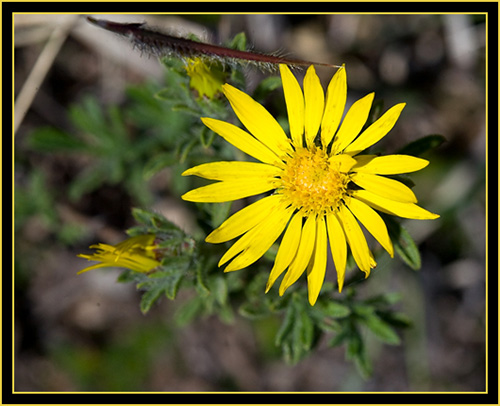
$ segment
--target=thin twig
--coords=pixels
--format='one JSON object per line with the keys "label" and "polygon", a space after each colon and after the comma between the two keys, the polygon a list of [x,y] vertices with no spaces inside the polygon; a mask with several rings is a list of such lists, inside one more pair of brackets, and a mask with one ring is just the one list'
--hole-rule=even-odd
{"label": "thin twig", "polygon": [[63,23],[55,27],[51,35],[31,71],[15,101],[14,112],[14,133],[16,133],[32,103],[45,77],[53,63],[57,55],[73,26],[78,16],[68,16],[67,20]]}

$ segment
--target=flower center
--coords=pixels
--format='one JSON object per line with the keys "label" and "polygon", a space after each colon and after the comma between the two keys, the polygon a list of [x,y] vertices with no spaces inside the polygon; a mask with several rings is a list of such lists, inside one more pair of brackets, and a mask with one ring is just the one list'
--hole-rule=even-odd
{"label": "flower center", "polygon": [[341,162],[335,157],[329,158],[327,154],[321,149],[313,147],[312,149],[307,149],[301,148],[296,150],[292,156],[288,157],[285,161],[285,168],[281,177],[281,186],[278,191],[293,205],[295,209],[302,211],[304,215],[324,215],[338,208],[340,202],[347,190],[347,185],[349,181],[348,171],[341,172]]}

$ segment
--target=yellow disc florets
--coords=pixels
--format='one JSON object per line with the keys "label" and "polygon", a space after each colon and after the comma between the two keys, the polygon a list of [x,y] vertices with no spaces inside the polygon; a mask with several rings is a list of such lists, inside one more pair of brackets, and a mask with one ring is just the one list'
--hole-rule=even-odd
{"label": "yellow disc florets", "polygon": [[319,148],[313,148],[309,149],[301,148],[295,151],[292,156],[287,158],[285,164],[285,168],[281,177],[281,185],[279,191],[290,203],[296,210],[302,211],[305,216],[312,215],[324,215],[336,209],[347,190],[347,185],[349,182],[349,177],[347,173],[340,172],[338,163],[331,160],[325,151]]}

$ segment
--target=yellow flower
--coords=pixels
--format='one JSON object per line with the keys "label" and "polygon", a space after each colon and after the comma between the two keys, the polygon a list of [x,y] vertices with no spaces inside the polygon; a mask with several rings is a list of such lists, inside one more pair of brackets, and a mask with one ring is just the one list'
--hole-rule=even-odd
{"label": "yellow flower", "polygon": [[200,58],[196,58],[192,59],[188,59],[187,64],[185,68],[190,79],[190,87],[198,92],[199,98],[201,98],[206,95],[209,99],[213,99],[216,95],[222,91],[223,80],[224,78],[223,72],[216,68],[210,69]]}
{"label": "yellow flower", "polygon": [[130,238],[114,246],[100,243],[95,245],[91,245],[90,248],[97,249],[96,253],[89,255],[80,254],[77,256],[92,261],[99,261],[100,263],[88,267],[78,272],[78,274],[94,269],[104,267],[123,267],[137,272],[146,273],[159,266],[160,262],[156,260],[154,250],[157,247],[154,245],[155,235],[143,235]]}
{"label": "yellow flower", "polygon": [[367,119],[374,97],[371,93],[354,103],[341,122],[347,98],[346,72],[344,66],[333,76],[325,95],[313,65],[309,68],[305,76],[302,90],[298,82],[287,66],[281,64],[280,68],[290,127],[290,138],[266,109],[240,90],[225,83],[223,90],[237,116],[249,132],[229,123],[210,118],[202,118],[204,124],[233,145],[261,162],[219,162],[203,164],[187,170],[182,175],[195,175],[219,182],[190,191],[183,196],[184,200],[196,202],[225,202],[272,191],[269,195],[235,213],[205,239],[209,243],[221,243],[241,236],[221,258],[219,267],[231,260],[225,269],[226,272],[242,269],[257,261],[284,232],[266,288],[266,293],[279,276],[286,270],[279,289],[280,296],[307,270],[309,301],[314,306],[325,278],[327,259],[327,244],[329,243],[337,273],[339,292],[343,287],[348,245],[358,267],[367,277],[376,264],[359,223],[363,225],[392,257],[393,247],[385,224],[376,210],[398,216],[413,219],[435,219],[439,216],[419,207],[414,193],[404,184],[384,176],[418,171],[428,165],[428,161],[420,158],[402,155],[377,156],[359,154],[364,150],[377,142],[391,130],[405,105],[397,104],[360,134]]}

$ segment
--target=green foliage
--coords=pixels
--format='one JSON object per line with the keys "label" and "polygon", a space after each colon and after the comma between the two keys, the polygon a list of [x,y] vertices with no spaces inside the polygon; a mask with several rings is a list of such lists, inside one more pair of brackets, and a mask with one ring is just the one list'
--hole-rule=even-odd
{"label": "green foliage", "polygon": [[140,308],[145,314],[161,298],[175,299],[180,288],[191,291],[190,299],[182,303],[175,314],[178,325],[186,325],[195,318],[216,315],[229,324],[234,318],[234,305],[238,302],[238,314],[251,320],[280,317],[282,321],[276,332],[274,344],[281,349],[284,359],[291,363],[297,363],[311,352],[318,344],[322,335],[334,335],[329,344],[333,347],[343,344],[346,348],[346,358],[354,362],[362,376],[369,377],[372,368],[362,331],[369,331],[375,339],[389,345],[398,345],[401,341],[395,329],[411,326],[409,320],[402,314],[392,308],[400,299],[399,295],[391,293],[358,300],[353,289],[349,287],[347,295],[336,295],[336,284],[326,282],[315,306],[310,306],[307,299],[307,288],[303,286],[288,290],[281,298],[272,291],[263,296],[267,279],[266,272],[255,272],[246,280],[237,273],[222,274],[213,259],[213,251],[207,251],[204,242],[186,234],[173,224],[159,215],[142,209],[134,209],[134,216],[139,225],[129,230],[130,235],[155,234],[163,257],[161,266],[148,275],[127,271],[119,278],[121,282],[133,282],[142,293]]}
{"label": "green foliage", "polygon": [[[407,317],[394,309],[400,297],[391,293],[362,299],[357,298],[353,285],[347,280],[344,294],[336,294],[336,284],[326,281],[315,306],[309,306],[306,287],[298,283],[280,298],[274,289],[264,296],[269,267],[266,258],[242,272],[224,274],[215,263],[226,245],[208,246],[203,240],[209,230],[221,224],[230,215],[231,203],[223,204],[198,204],[195,218],[198,229],[190,235],[158,213],[142,209],[132,210],[137,225],[127,231],[132,236],[155,234],[156,253],[162,264],[148,274],[126,271],[118,278],[121,283],[134,283],[141,294],[140,309],[145,314],[163,299],[175,300],[181,290],[185,292],[174,316],[179,326],[186,325],[196,318],[216,315],[229,324],[237,314],[250,320],[279,319],[281,324],[276,330],[274,342],[288,362],[297,363],[317,347],[325,335],[329,337],[329,347],[344,346],[346,358],[354,363],[363,377],[371,376],[372,367],[366,344],[366,334],[387,345],[397,345],[401,342],[397,329],[411,326]],[[234,149],[201,124],[200,117],[207,116],[222,119],[228,117],[228,104],[221,96],[211,99],[198,97],[191,90],[183,61],[165,57],[162,62],[166,69],[165,86],[161,88],[151,83],[129,88],[127,103],[123,106],[102,107],[94,97],[85,98],[81,104],[70,107],[69,116],[75,131],[63,131],[52,128],[39,128],[31,134],[29,147],[43,153],[63,153],[88,158],[88,165],[72,180],[68,195],[74,201],[105,184],[122,185],[138,206],[145,207],[154,200],[148,180],[165,168],[169,167],[172,178],[170,192],[177,197],[200,179],[185,179],[180,175],[185,168],[214,160],[232,160],[237,157]],[[419,269],[421,264],[418,247],[406,230],[392,217],[384,216],[396,253],[411,269]],[[53,206],[43,187],[44,178],[33,177],[32,192],[16,197],[16,206],[23,212],[37,210],[45,213],[49,222],[54,218]],[[444,142],[441,136],[433,135],[405,146],[399,153],[421,155]],[[263,101],[282,84],[279,77],[267,77],[255,88],[255,100]],[[245,87],[245,77],[242,70],[232,67],[225,72],[227,80],[241,88]],[[246,37],[241,33],[228,45],[236,49],[246,49]],[[373,106],[367,125],[377,119],[382,110],[382,102],[376,101]],[[412,187],[411,179],[404,178],[403,182]],[[347,264],[352,268],[353,262],[351,257]],[[355,278],[361,280],[364,276],[360,273]],[[30,196],[37,197],[30,204]]]}

